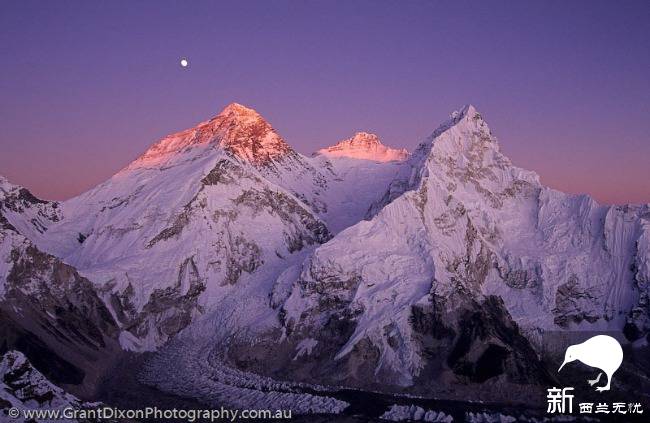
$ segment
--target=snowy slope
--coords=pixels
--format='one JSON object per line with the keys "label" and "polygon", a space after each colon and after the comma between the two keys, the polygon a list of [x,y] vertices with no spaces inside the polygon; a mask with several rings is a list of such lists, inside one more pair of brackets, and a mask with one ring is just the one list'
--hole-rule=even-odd
{"label": "snowy slope", "polygon": [[[170,338],[205,310],[215,307],[227,293],[260,278],[270,277],[265,271],[306,246],[326,241],[330,235],[324,223],[316,217],[308,207],[279,187],[265,180],[253,170],[223,151],[208,155],[200,147],[190,153],[195,156],[164,170],[154,169],[129,169],[83,197],[63,205],[65,218],[60,225],[52,228],[49,249],[76,266],[104,292],[104,300],[111,308],[113,315],[125,330],[121,336],[123,347],[131,349],[151,349]],[[82,234],[84,241],[79,244],[77,234]]]}
{"label": "snowy slope", "polygon": [[311,159],[316,166],[330,168],[333,174],[328,180],[328,188],[322,195],[329,211],[323,217],[334,234],[366,218],[372,206],[381,200],[387,188],[405,165],[404,161],[390,161],[386,162],[348,157],[327,157],[323,155],[317,155]]}
{"label": "snowy slope", "polygon": [[405,165],[404,161],[408,158],[408,152],[404,149],[393,149],[382,144],[377,135],[364,132],[359,132],[350,138],[316,152],[311,159],[316,168],[330,168],[333,175],[328,181],[328,188],[323,194],[324,200],[328,207],[328,213],[323,216],[333,233],[337,233],[367,217],[373,205],[380,202],[387,188],[400,172]]}

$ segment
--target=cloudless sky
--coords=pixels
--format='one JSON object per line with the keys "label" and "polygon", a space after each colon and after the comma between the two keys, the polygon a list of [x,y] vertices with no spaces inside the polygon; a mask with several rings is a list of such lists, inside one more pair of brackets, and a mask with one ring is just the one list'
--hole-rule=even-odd
{"label": "cloudless sky", "polygon": [[[589,193],[602,203],[650,202],[650,1],[291,1],[228,2],[208,1],[50,1],[0,0],[0,173],[47,199],[67,199],[101,182],[133,160],[160,137],[210,118],[233,100],[256,109],[300,152],[308,153],[364,130],[377,133],[385,144],[412,149],[462,104],[471,103],[481,112],[500,141],[503,151],[517,165],[537,171],[545,184],[571,193]],[[190,66],[183,70],[178,63],[182,56],[189,58]]]}

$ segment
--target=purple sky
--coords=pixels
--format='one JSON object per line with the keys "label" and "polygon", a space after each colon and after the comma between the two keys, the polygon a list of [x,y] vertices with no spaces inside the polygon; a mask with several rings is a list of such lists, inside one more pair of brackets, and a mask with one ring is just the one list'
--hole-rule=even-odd
{"label": "purple sky", "polygon": [[[518,165],[539,172],[545,184],[568,192],[589,193],[603,203],[650,202],[650,1],[447,1],[318,1],[203,2],[193,1],[5,1],[0,2],[0,173],[47,199],[64,199],[88,189],[122,168],[165,134],[191,126],[218,113],[228,103],[236,101],[256,109],[298,150],[306,154],[363,130],[376,132],[387,145],[412,148],[452,112],[467,102],[476,105],[500,140],[504,152]],[[181,69],[177,62],[185,55],[190,61],[189,69]]]}

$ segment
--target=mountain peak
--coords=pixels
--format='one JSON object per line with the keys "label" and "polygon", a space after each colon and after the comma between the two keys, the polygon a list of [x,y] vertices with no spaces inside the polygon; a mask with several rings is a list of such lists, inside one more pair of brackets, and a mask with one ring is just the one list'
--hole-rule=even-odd
{"label": "mountain peak", "polygon": [[231,103],[215,118],[208,123],[212,131],[218,134],[218,145],[240,158],[257,165],[261,165],[279,158],[293,151],[293,150],[260,114],[253,109],[237,103]]}
{"label": "mountain peak", "polygon": [[177,155],[186,153],[193,147],[204,145],[215,145],[244,160],[254,165],[263,165],[294,151],[260,114],[253,109],[237,103],[232,103],[227,106],[215,117],[194,127],[168,136],[152,146],[135,162],[129,167],[156,166],[164,164]]}
{"label": "mountain peak", "polygon": [[7,178],[2,175],[0,175],[0,189],[4,188],[8,188],[12,186],[14,184],[11,184]]}
{"label": "mountain peak", "polygon": [[381,145],[379,138],[376,134],[372,133],[364,132],[356,132],[353,137],[349,139],[351,144],[364,145]]}
{"label": "mountain peak", "polygon": [[478,113],[475,107],[471,104],[466,104],[468,105],[463,106],[460,111],[459,113],[464,116],[474,117]]}
{"label": "mountain peak", "polygon": [[454,128],[459,131],[479,132],[483,134],[486,139],[496,146],[497,142],[483,118],[473,105],[469,104],[464,106],[459,110],[452,112],[449,119],[440,125],[418,148],[419,151],[423,148],[427,149],[434,140],[444,133]]}
{"label": "mountain peak", "polygon": [[215,119],[220,117],[225,118],[236,119],[240,120],[244,119],[259,120],[264,120],[262,116],[255,110],[238,103],[234,102],[227,105],[215,118]]}
{"label": "mountain peak", "polygon": [[457,111],[452,112],[450,116],[450,121],[449,121],[440,126],[452,126],[459,123],[464,119],[469,120],[479,120],[483,121],[480,114],[473,105],[467,104]]}
{"label": "mountain peak", "polygon": [[400,161],[404,160],[408,157],[408,153],[406,149],[393,149],[382,144],[379,138],[376,134],[365,132],[356,132],[354,136],[340,142],[333,146],[319,150],[316,154],[332,157],[344,157],[382,162],[395,161]]}
{"label": "mountain peak", "polygon": [[229,104],[223,109],[222,113],[232,112],[247,113],[258,113],[253,109],[236,102],[233,102]]}

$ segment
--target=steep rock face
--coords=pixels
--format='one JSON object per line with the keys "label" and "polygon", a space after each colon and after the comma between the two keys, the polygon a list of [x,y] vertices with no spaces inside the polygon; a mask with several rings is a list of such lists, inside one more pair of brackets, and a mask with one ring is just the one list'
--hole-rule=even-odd
{"label": "steep rock face", "polygon": [[54,202],[42,200],[36,197],[27,189],[10,183],[7,179],[0,175],[0,214],[11,221],[15,228],[30,239],[38,238],[42,237],[50,225],[57,222],[61,219],[61,214],[59,202]]}
{"label": "steep rock face", "polygon": [[333,146],[319,150],[316,154],[323,155],[329,157],[344,157],[381,162],[396,161],[403,161],[408,157],[408,153],[406,149],[393,149],[382,144],[377,135],[364,132],[358,132],[351,138],[344,140]]}
{"label": "steep rock face", "polygon": [[8,214],[11,222],[4,215],[8,203],[16,200],[10,193],[29,193],[23,188],[16,187],[5,192],[5,197],[0,197],[0,306],[0,351],[14,348],[20,350],[29,357],[31,361],[49,377],[60,383],[79,385],[76,389],[91,392],[101,373],[102,365],[94,362],[109,357],[119,350],[117,343],[117,325],[98,296],[91,282],[80,276],[76,270],[59,259],[40,250],[16,228],[25,227],[33,234],[32,226],[25,224],[32,221],[30,216],[38,216],[52,224],[55,220],[48,220],[30,207],[47,207],[49,203],[34,198],[29,194],[22,196],[30,200]]}
{"label": "steep rock face", "polygon": [[324,377],[359,386],[385,385],[418,386],[425,376],[460,382],[480,382],[494,377],[515,383],[531,383],[546,377],[529,341],[540,342],[540,332],[569,329],[625,331],[635,339],[648,333],[648,281],[647,218],[649,206],[605,207],[584,196],[571,196],[543,187],[535,174],[515,167],[503,156],[486,123],[471,105],[456,114],[421,145],[393,183],[373,219],[356,224],[316,250],[303,267],[280,311],[287,342],[299,352],[308,341],[310,354],[298,354],[296,359],[277,367],[308,379],[315,376],[311,362],[333,363]]}
{"label": "steep rock face", "polygon": [[[13,350],[5,353],[0,359],[0,406],[5,414],[9,408],[36,410],[63,410],[67,408],[80,409],[99,405],[84,402],[48,381],[43,374],[36,370],[22,353]],[[15,419],[11,421],[23,421],[22,418]],[[4,417],[9,419],[9,415]]]}

